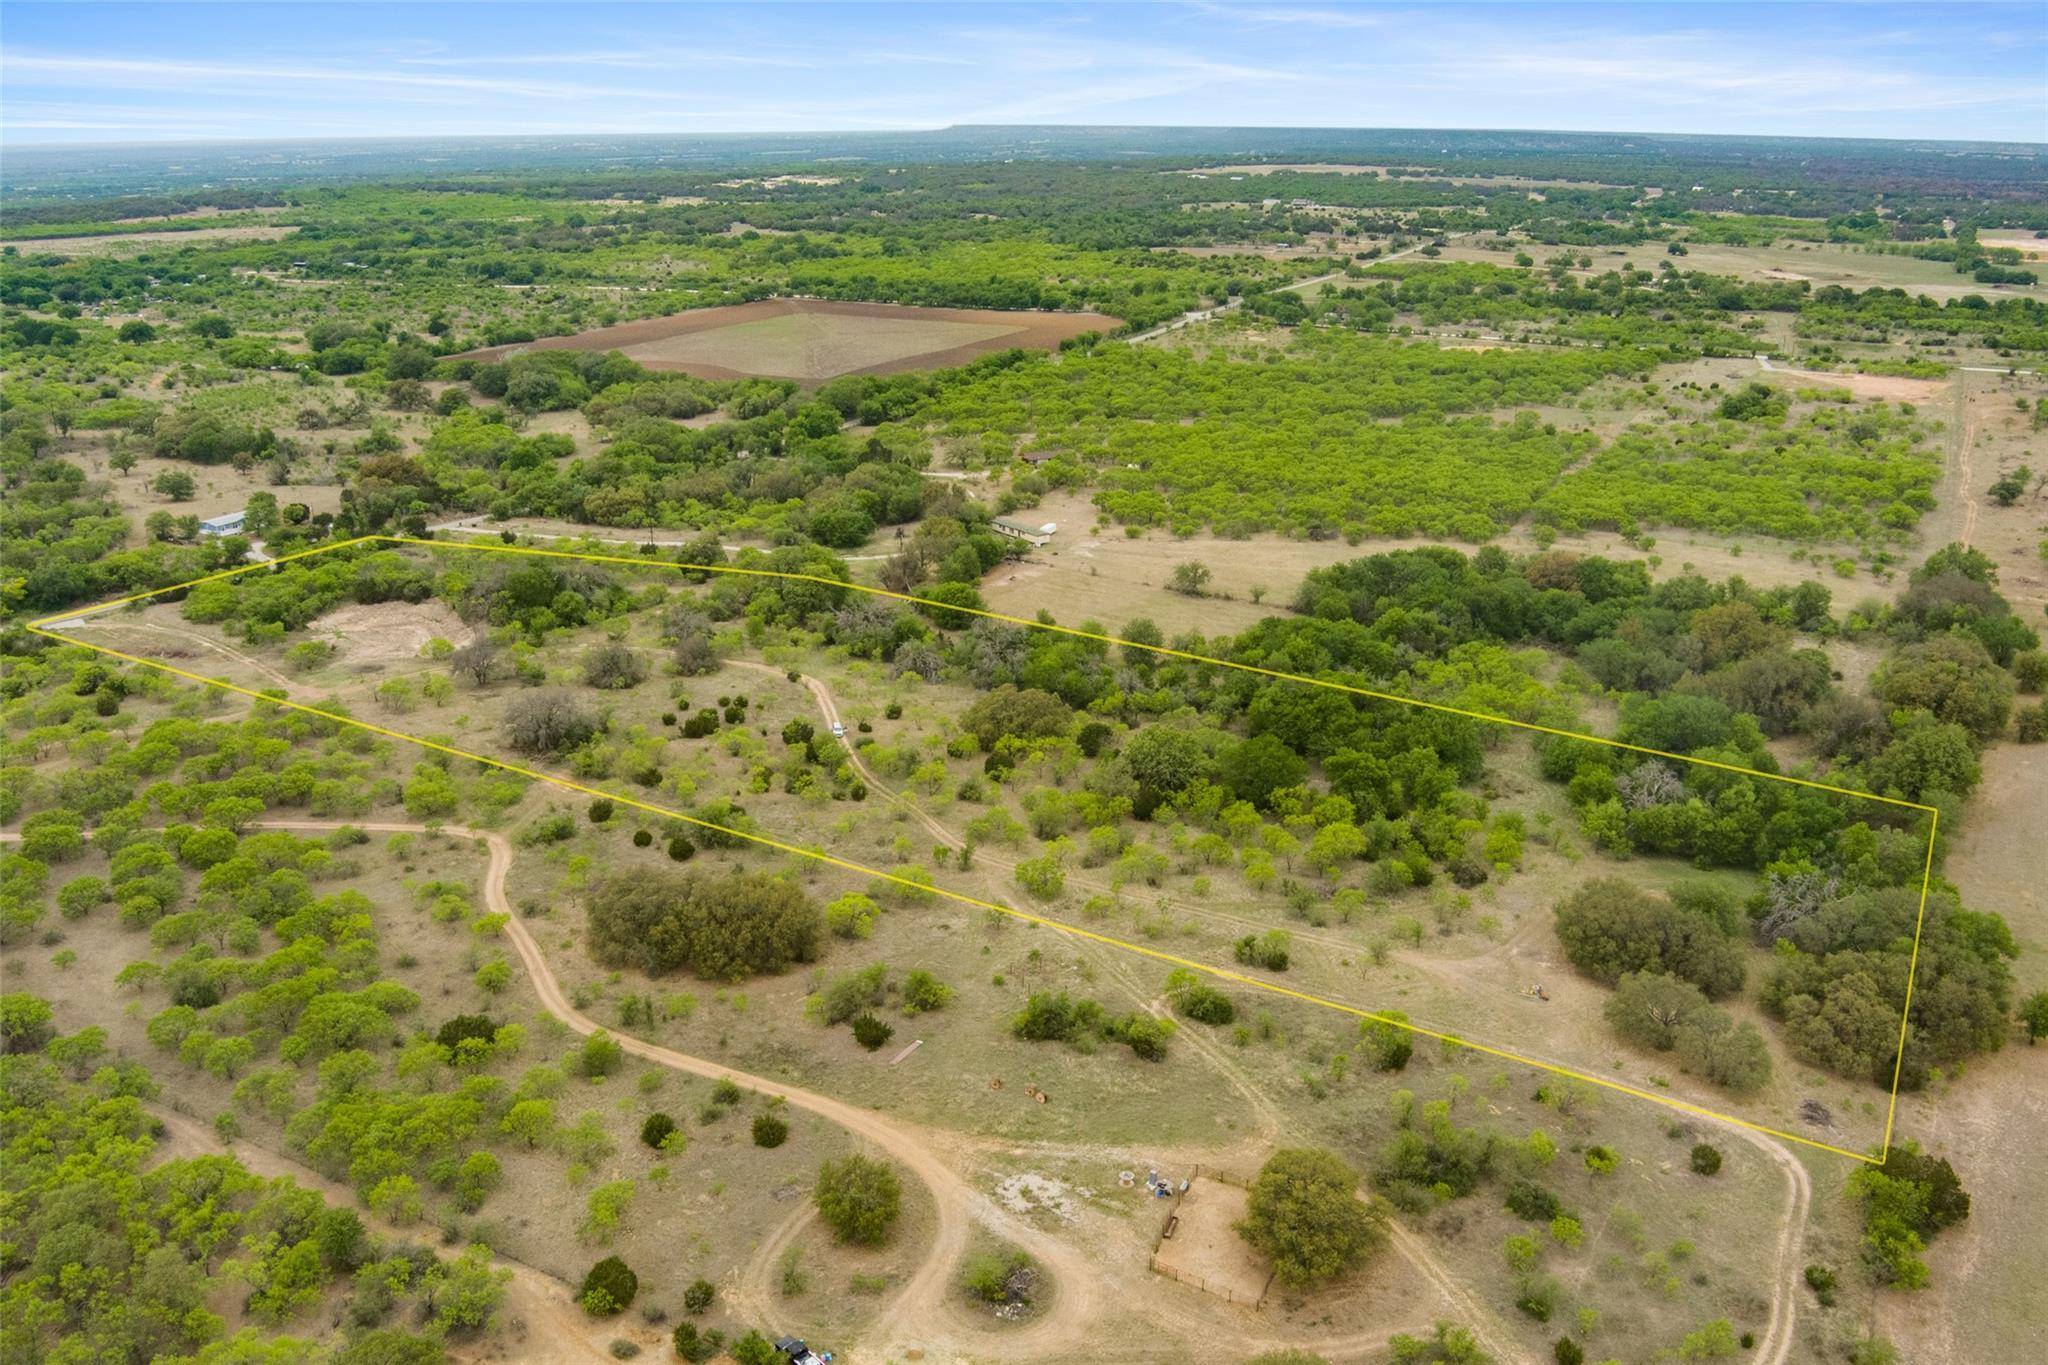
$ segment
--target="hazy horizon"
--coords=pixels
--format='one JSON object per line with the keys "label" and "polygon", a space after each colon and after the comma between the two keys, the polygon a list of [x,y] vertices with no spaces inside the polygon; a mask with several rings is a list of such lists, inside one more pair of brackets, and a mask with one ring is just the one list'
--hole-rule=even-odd
{"label": "hazy horizon", "polygon": [[2048,32],[2035,5],[1627,5],[1163,4],[674,6],[49,4],[10,4],[0,136],[10,148],[422,137],[681,135],[926,131],[959,126],[1177,127],[1496,130],[2014,142],[2048,141]]}
{"label": "hazy horizon", "polygon": [[557,145],[587,139],[615,141],[784,139],[929,136],[957,132],[1131,133],[1135,135],[1177,133],[1302,133],[1344,135],[1448,133],[1575,137],[1640,137],[1649,139],[1917,144],[1943,144],[1959,146],[2048,148],[2048,132],[2036,138],[1707,133],[1645,127],[1572,129],[1528,126],[1421,124],[1246,124],[1224,123],[1148,124],[1075,122],[1049,123],[957,123],[883,130],[840,127],[789,129],[672,130],[640,132],[595,129],[546,133],[402,134],[217,137],[170,140],[134,139],[27,142],[14,145],[16,151],[33,153],[135,150],[167,151],[223,147],[520,142]]}

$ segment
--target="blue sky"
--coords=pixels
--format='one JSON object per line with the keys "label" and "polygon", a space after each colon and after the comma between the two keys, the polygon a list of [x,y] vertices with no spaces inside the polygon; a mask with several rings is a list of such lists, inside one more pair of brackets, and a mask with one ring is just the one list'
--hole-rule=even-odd
{"label": "blue sky", "polygon": [[0,67],[0,134],[9,144],[263,138],[927,128],[962,123],[1455,127],[2048,140],[2048,10],[2040,4],[1511,4],[1357,5],[1300,0],[1285,3],[1007,4],[8,4]]}

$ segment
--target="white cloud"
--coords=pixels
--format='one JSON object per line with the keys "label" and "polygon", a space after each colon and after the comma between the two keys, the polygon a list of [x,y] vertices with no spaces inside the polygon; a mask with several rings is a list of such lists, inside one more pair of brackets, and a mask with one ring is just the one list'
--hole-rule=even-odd
{"label": "white cloud", "polygon": [[1407,17],[1381,9],[1370,11],[1355,9],[1197,3],[1190,7],[1198,14],[1253,26],[1306,27],[1329,29],[1378,29]]}
{"label": "white cloud", "polygon": [[[2031,101],[2039,108],[2044,95],[2041,84],[1980,76],[1964,82],[1875,59],[1854,60],[1835,57],[1787,58],[1731,46],[1720,35],[1698,32],[1608,37],[1592,42],[1503,41],[1469,30],[1437,47],[1432,70],[1461,86],[1590,99],[1605,95],[1637,98],[1650,107],[1684,105],[1717,109],[1732,117],[1823,115],[1918,110],[1960,110]],[[1803,130],[1788,122],[1781,131],[1792,135]]]}

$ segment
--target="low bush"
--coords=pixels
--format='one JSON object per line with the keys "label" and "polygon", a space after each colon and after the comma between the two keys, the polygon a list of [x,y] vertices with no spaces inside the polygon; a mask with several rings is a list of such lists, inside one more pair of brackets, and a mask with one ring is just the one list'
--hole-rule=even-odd
{"label": "low bush", "polygon": [[1012,1250],[1005,1253],[987,1252],[969,1257],[963,1269],[962,1286],[972,1297],[991,1305],[1021,1304],[1030,1302],[1033,1276],[1032,1261],[1023,1251]]}
{"label": "low bush", "polygon": [[677,1125],[672,1117],[664,1113],[657,1112],[649,1115],[643,1123],[640,1135],[643,1144],[658,1151],[664,1142],[675,1132]]}
{"label": "low bush", "polygon": [[1504,1206],[1519,1217],[1532,1222],[1547,1222],[1559,1214],[1561,1206],[1556,1196],[1542,1186],[1527,1180],[1519,1180],[1509,1189]]}
{"label": "low bush", "polygon": [[637,1295],[638,1285],[637,1275],[618,1256],[609,1256],[593,1265],[584,1278],[578,1294],[578,1303],[593,1317],[613,1316],[629,1308]]}
{"label": "low bush", "polygon": [[893,1028],[871,1012],[864,1012],[852,1018],[851,1027],[854,1038],[867,1051],[876,1051],[890,1041],[894,1032]]}

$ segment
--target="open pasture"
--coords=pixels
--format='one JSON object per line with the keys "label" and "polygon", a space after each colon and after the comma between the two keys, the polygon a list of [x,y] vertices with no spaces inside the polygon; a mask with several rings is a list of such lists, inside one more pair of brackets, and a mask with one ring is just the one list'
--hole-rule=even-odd
{"label": "open pasture", "polygon": [[198,243],[228,244],[277,241],[298,232],[296,225],[251,225],[175,230],[134,232],[38,238],[16,238],[6,243],[24,254],[72,257],[137,255],[160,248],[173,248]]}
{"label": "open pasture", "polygon": [[[1786,242],[1760,247],[1689,241],[1685,258],[1670,258],[1666,242],[1651,241],[1629,246],[1603,246],[1573,249],[1592,258],[1593,267],[1575,272],[1582,279],[1625,267],[1656,272],[1667,259],[1679,269],[1727,276],[1746,281],[1809,282],[1815,290],[1832,285],[1854,290],[1893,288],[1943,301],[1973,294],[1992,299],[2015,296],[2048,298],[2048,286],[1988,286],[1956,272],[1949,263],[1854,249],[1847,246]],[[1465,240],[1443,247],[1439,260],[1505,264],[1511,253],[1490,249],[1480,240]],[[1557,253],[1554,248],[1519,243],[1542,261]]]}
{"label": "open pasture", "polygon": [[497,360],[529,350],[618,351],[650,369],[713,379],[772,377],[813,383],[848,374],[872,374],[961,364],[984,352],[1014,347],[1050,350],[1073,336],[1120,327],[1119,320],[1096,313],[933,308],[806,299],[775,299],[626,323],[576,334],[474,350],[459,358]]}

